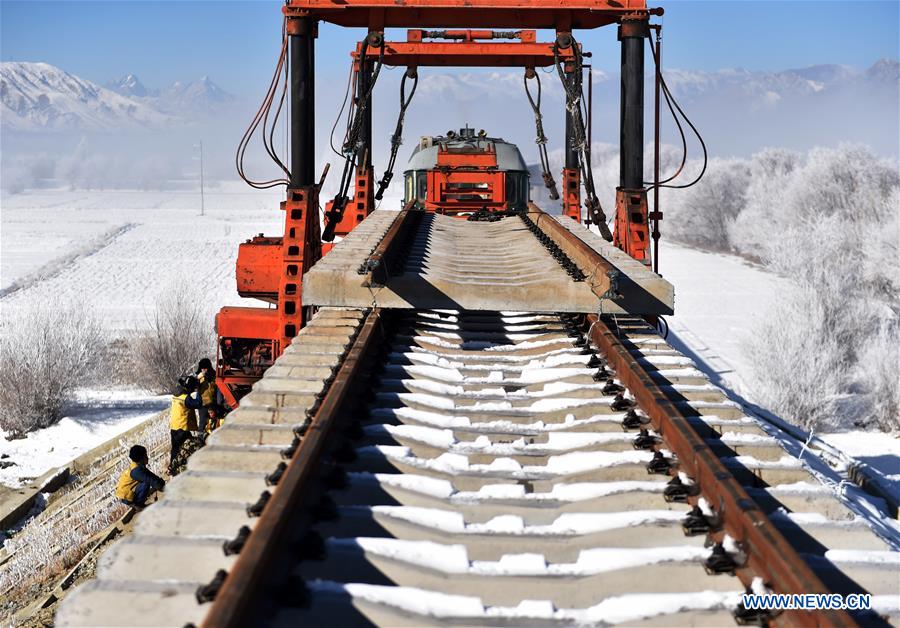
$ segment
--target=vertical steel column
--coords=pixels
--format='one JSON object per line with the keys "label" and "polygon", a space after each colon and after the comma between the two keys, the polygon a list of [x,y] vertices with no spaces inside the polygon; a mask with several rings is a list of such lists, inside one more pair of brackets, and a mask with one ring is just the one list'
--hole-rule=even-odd
{"label": "vertical steel column", "polygon": [[621,43],[621,89],[620,112],[620,187],[627,189],[639,189],[643,187],[644,60],[644,40],[648,35],[648,22],[643,21],[622,23],[619,28],[618,38]]}
{"label": "vertical steel column", "polygon": [[309,17],[289,18],[287,28],[290,47],[290,112],[291,178],[286,199],[281,205],[285,218],[282,240],[282,265],[278,296],[278,334],[276,338],[276,358],[283,352],[306,322],[306,314],[302,301],[302,276],[321,256],[321,240],[318,216],[318,191],[315,178],[315,70],[314,47],[316,32],[316,22]]}
{"label": "vertical steel column", "polygon": [[647,193],[643,182],[644,68],[644,39],[649,36],[649,20],[630,20],[621,22],[618,35],[621,46],[620,152],[620,179],[616,197],[616,211],[614,244],[634,258],[650,267],[650,237],[648,221]]}
{"label": "vertical steel column", "polygon": [[[373,100],[365,98],[373,84],[374,63],[368,55],[359,57],[356,67],[356,107],[364,107],[362,120],[355,157],[356,161],[353,192],[339,212],[330,212],[326,209],[329,220],[336,221],[330,229],[326,237],[346,236],[374,210],[374,176],[372,148],[373,144],[372,123]],[[369,33],[367,52],[379,49],[372,43],[381,43],[381,33]],[[333,201],[329,207],[335,207]]]}
{"label": "vertical steel column", "polygon": [[654,119],[654,176],[653,199],[653,211],[649,213],[649,217],[652,221],[652,228],[651,235],[653,243],[653,252],[652,259],[654,272],[659,273],[659,241],[660,237],[659,222],[662,218],[659,202],[660,160],[660,99],[661,77],[661,27],[657,24],[654,28],[656,32],[655,54]]}
{"label": "vertical steel column", "polygon": [[290,58],[290,114],[291,179],[290,187],[294,189],[314,184],[315,136],[314,93],[315,71],[314,53],[315,29],[313,20],[307,17],[291,19],[292,26],[289,30]]}

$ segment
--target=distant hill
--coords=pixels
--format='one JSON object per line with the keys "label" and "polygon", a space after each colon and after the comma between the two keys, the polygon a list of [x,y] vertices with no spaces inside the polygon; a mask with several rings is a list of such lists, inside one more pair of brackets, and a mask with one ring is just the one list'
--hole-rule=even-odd
{"label": "distant hill", "polygon": [[141,98],[154,95],[151,91],[146,88],[136,76],[131,73],[121,78],[106,84],[106,87],[124,96]]}
{"label": "distant hill", "polygon": [[234,101],[234,97],[222,89],[206,76],[196,81],[178,81],[163,90],[149,90],[135,75],[130,74],[110,83],[103,87],[45,63],[17,62],[3,62],[0,66],[0,100],[2,104],[2,128],[27,131],[48,130],[80,130],[107,131],[133,127],[159,128],[192,121],[201,115],[225,106]]}
{"label": "distant hill", "polygon": [[176,111],[201,112],[207,110],[213,110],[230,103],[234,101],[234,97],[222,89],[207,76],[203,76],[198,81],[177,81],[163,91],[158,98],[158,104],[161,109]]}

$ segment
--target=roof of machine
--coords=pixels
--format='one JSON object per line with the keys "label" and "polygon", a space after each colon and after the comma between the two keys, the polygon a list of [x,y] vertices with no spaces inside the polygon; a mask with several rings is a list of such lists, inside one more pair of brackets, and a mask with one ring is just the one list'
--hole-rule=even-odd
{"label": "roof of machine", "polygon": [[482,152],[491,147],[496,151],[498,168],[507,171],[520,171],[527,172],[528,168],[517,146],[497,137],[488,137],[483,130],[476,133],[475,129],[466,126],[457,132],[449,131],[445,136],[424,136],[413,151],[405,170],[424,170],[433,169],[437,163],[438,148],[442,145],[445,149],[455,152]]}

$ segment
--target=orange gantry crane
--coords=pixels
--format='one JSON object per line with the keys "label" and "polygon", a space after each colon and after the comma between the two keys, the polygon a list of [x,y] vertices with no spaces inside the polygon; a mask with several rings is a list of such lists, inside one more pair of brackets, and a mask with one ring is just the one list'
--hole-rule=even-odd
{"label": "orange gantry crane", "polygon": [[[648,9],[644,0],[286,0],[282,53],[273,83],[284,68],[290,116],[290,167],[270,152],[285,173],[286,198],[281,204],[285,227],[281,237],[258,236],[240,245],[236,276],[239,295],[269,302],[270,308],[224,307],[217,316],[219,388],[232,408],[282,352],[312,315],[302,300],[302,276],[329,249],[333,237],[346,235],[369,215],[391,179],[408,98],[401,92],[403,105],[392,142],[391,160],[377,191],[372,156],[372,92],[381,66],[406,66],[405,79],[416,81],[418,68],[429,66],[491,66],[524,68],[526,84],[535,77],[535,68],[556,67],[566,95],[565,128],[565,163],[562,173],[562,212],[580,222],[583,214],[605,237],[637,260],[650,265],[651,220],[654,239],[658,238],[658,204],[649,215],[643,173],[644,113],[644,51],[652,28],[650,17],[662,14],[662,9]],[[338,195],[326,204],[324,230],[320,229],[320,181],[315,173],[315,42],[320,21],[368,31],[353,53],[355,106],[343,145],[345,160]],[[616,197],[614,230],[611,234],[594,188],[590,165],[590,107],[585,107],[583,95],[584,54],[574,34],[578,29],[592,29],[617,23],[621,54],[620,177]],[[429,200],[421,209],[451,213],[476,210],[501,211],[511,207],[490,141],[480,150],[452,150],[442,144],[435,165],[429,172]],[[528,94],[535,111],[544,181],[554,198],[559,198],[549,169],[538,104]],[[387,42],[384,33],[387,28],[409,28],[405,42]],[[554,31],[554,41],[539,43],[535,28]],[[486,195],[447,194],[451,190],[487,190]],[[658,142],[658,88],[656,137]]]}

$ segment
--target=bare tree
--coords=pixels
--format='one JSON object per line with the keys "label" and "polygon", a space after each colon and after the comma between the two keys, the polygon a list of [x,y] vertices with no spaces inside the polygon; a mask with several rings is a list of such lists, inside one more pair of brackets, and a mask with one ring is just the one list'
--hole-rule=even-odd
{"label": "bare tree", "polygon": [[49,426],[59,420],[75,388],[95,377],[105,361],[106,339],[98,320],[81,305],[60,304],[56,307],[33,308],[4,318],[0,351],[0,426],[12,436],[20,436],[28,431]]}
{"label": "bare tree", "polygon": [[168,392],[180,376],[193,366],[203,357],[209,357],[214,349],[213,318],[204,305],[204,298],[186,284],[171,285],[157,301],[153,313],[149,316],[147,328],[137,333],[133,346],[132,361],[138,383],[147,389],[159,392]]}

